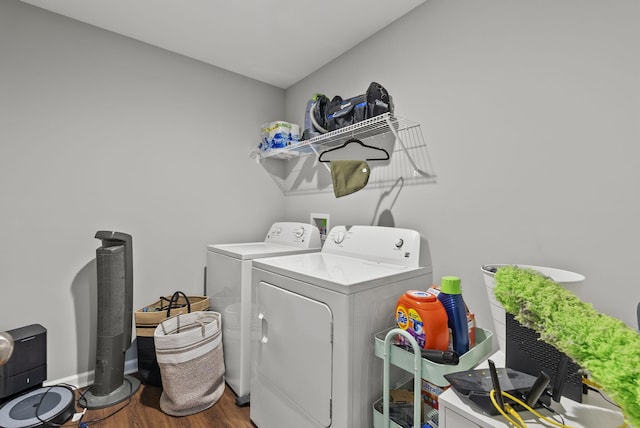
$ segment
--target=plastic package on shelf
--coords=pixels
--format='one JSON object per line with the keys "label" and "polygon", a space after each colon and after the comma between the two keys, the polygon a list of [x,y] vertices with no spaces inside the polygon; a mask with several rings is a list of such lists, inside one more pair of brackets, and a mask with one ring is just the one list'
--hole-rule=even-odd
{"label": "plastic package on shelf", "polygon": [[300,141],[300,129],[299,125],[283,121],[276,121],[274,122],[266,123],[261,126],[261,141],[258,147],[263,151],[267,151],[271,149],[279,149],[287,147],[297,143]]}

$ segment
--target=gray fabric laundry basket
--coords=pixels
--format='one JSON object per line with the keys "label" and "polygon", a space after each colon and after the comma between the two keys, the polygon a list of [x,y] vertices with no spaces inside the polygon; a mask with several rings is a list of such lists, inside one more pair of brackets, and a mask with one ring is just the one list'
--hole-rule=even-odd
{"label": "gray fabric laundry basket", "polygon": [[207,409],[217,402],[222,395],[225,387],[221,319],[221,314],[203,310],[175,316],[160,323],[154,333],[156,355],[162,378],[163,390],[160,399],[160,408],[165,413],[174,416],[184,416],[194,414]]}

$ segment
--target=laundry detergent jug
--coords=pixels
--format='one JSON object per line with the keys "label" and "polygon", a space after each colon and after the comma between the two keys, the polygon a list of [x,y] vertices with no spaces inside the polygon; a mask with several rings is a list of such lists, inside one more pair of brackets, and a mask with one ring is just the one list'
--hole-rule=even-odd
{"label": "laundry detergent jug", "polygon": [[396,307],[396,323],[398,327],[406,331],[414,337],[421,348],[426,349],[447,350],[449,345],[449,339],[448,320],[446,311],[443,305],[434,294],[427,291],[413,290],[409,290],[399,298]]}

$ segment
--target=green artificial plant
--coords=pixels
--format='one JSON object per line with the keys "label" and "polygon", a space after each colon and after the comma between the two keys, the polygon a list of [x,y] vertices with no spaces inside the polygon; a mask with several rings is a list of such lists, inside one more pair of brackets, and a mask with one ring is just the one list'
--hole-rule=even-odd
{"label": "green artificial plant", "polygon": [[591,375],[592,380],[601,385],[603,389],[620,407],[628,420],[633,426],[640,427],[640,334],[619,320],[596,311],[591,304],[585,303],[572,293],[555,282],[536,271],[512,266],[505,266],[498,269],[495,275],[496,286],[494,290],[496,298],[510,314],[523,325],[532,329],[539,333],[541,339],[566,354]]}

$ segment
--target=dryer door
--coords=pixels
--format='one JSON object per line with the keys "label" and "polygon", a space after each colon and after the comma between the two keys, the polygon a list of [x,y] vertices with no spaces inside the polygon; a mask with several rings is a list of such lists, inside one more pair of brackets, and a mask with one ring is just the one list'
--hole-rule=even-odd
{"label": "dryer door", "polygon": [[332,314],[330,308],[325,304],[261,281],[257,289],[258,316],[261,323],[261,335],[257,357],[257,375],[264,384],[286,396],[287,400],[282,400],[282,405],[290,405],[306,417],[310,417],[318,424],[325,427],[331,426],[332,358]]}

